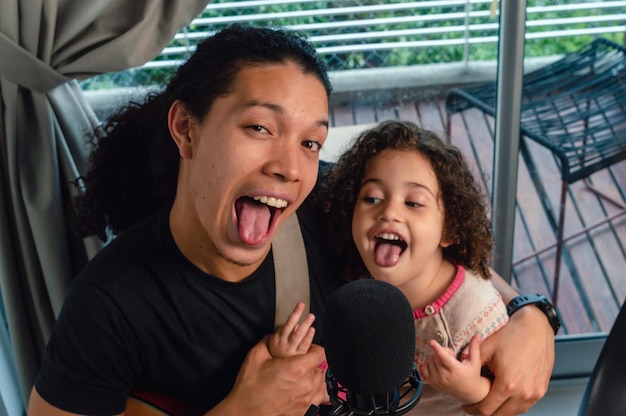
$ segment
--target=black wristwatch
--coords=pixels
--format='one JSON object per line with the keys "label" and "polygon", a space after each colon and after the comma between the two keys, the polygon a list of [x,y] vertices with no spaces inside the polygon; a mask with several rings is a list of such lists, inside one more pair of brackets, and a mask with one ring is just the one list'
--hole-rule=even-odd
{"label": "black wristwatch", "polygon": [[556,335],[561,325],[560,320],[556,311],[556,310],[550,302],[544,295],[538,294],[524,294],[516,297],[509,302],[507,306],[507,312],[510,317],[519,309],[527,305],[535,305],[545,314]]}

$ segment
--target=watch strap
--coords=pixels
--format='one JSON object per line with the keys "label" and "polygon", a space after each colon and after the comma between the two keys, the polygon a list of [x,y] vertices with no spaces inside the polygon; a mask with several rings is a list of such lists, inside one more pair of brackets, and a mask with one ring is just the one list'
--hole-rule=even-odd
{"label": "watch strap", "polygon": [[517,311],[523,307],[529,305],[535,305],[545,314],[556,335],[561,325],[560,320],[556,311],[556,310],[550,302],[544,295],[538,294],[522,294],[512,299],[507,306],[507,312],[510,317]]}

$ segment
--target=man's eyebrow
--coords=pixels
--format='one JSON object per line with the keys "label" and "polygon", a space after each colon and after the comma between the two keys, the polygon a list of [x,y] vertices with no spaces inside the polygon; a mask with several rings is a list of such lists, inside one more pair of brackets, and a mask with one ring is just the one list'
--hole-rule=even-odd
{"label": "man's eyebrow", "polygon": [[260,106],[258,107],[263,107],[276,112],[281,113],[281,114],[285,112],[285,109],[281,106],[277,104],[270,102],[264,102],[256,100],[253,100],[249,101],[244,104],[244,108],[250,108]]}
{"label": "man's eyebrow", "polygon": [[318,125],[324,127],[329,128],[329,121],[326,119],[322,119],[324,120],[319,120],[315,123]]}
{"label": "man's eyebrow", "polygon": [[[263,107],[280,114],[285,114],[285,109],[281,105],[270,102],[265,102],[256,100],[252,100],[245,103],[244,106],[245,109],[255,107]],[[329,123],[328,119],[320,119],[314,124],[324,127],[329,128]]]}

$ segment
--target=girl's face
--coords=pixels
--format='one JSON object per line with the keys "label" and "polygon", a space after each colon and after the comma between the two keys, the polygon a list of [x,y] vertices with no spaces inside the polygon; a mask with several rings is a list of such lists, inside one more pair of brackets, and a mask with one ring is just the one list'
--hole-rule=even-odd
{"label": "girl's face", "polygon": [[442,248],[448,245],[443,239],[444,223],[445,219],[438,181],[431,163],[417,151],[386,149],[375,157],[366,170],[354,210],[352,225],[352,234],[357,248],[370,274],[376,279],[385,281],[399,287],[424,273],[434,277],[443,262]]}

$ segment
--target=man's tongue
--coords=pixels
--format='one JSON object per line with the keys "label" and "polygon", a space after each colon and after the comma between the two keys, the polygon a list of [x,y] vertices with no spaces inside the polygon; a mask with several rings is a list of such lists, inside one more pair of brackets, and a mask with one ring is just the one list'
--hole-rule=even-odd
{"label": "man's tongue", "polygon": [[245,243],[251,245],[259,244],[268,233],[271,217],[270,209],[267,205],[255,202],[251,199],[247,198],[242,198],[236,203],[237,210],[239,231],[240,239]]}
{"label": "man's tongue", "polygon": [[377,243],[375,251],[375,261],[378,266],[383,267],[388,267],[395,266],[398,262],[402,253],[402,249],[398,244],[382,243]]}

